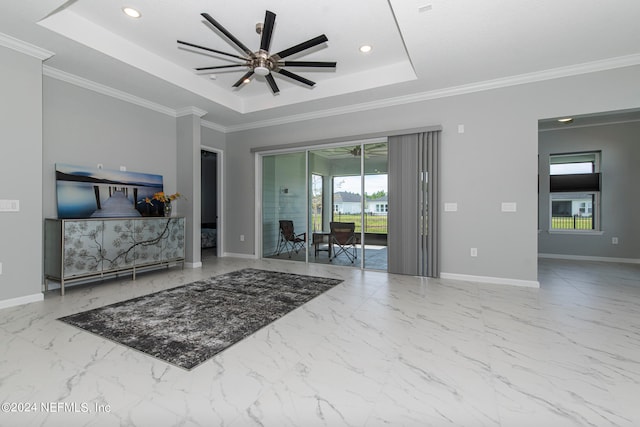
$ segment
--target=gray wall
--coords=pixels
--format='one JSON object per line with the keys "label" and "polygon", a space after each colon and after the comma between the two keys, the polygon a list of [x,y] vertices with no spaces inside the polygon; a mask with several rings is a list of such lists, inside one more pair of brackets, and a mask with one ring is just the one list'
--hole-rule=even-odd
{"label": "gray wall", "polygon": [[[640,259],[640,224],[637,219],[640,208],[640,199],[637,186],[640,181],[640,169],[638,165],[640,158],[640,122],[624,123],[547,131],[539,132],[539,170],[541,178],[540,185],[539,210],[540,219],[539,252],[545,254],[552,254],[635,259]],[[602,174],[601,203],[601,235],[549,234],[549,154],[601,150],[600,170]],[[619,245],[612,245],[612,237],[618,237]]]}
{"label": "gray wall", "polygon": [[[441,153],[441,202],[458,202],[459,212],[441,212],[441,271],[449,273],[528,280],[537,280],[537,211],[538,138],[537,125],[538,119],[572,114],[581,114],[639,107],[640,89],[637,78],[640,66],[619,69],[425,101],[252,130],[237,132],[227,135],[227,181],[233,183],[233,192],[229,192],[226,202],[228,239],[227,251],[233,253],[254,254],[254,157],[249,148],[341,137],[347,137],[386,131],[391,134],[398,130],[438,124],[443,126]],[[517,202],[517,213],[501,213],[500,208],[502,201]],[[473,258],[469,255],[471,247],[478,248],[478,257]],[[465,125],[465,133],[457,133],[459,123]],[[243,243],[237,238],[241,233],[248,237]]]}
{"label": "gray wall", "polygon": [[176,119],[172,117],[48,77],[44,77],[43,105],[44,109],[43,122],[44,132],[43,157],[44,217],[57,217],[55,182],[55,162],[94,167],[100,163],[106,169],[118,170],[120,166],[124,166],[130,171],[158,174],[163,175],[164,188],[166,192],[174,193],[178,191],[176,181]]}
{"label": "gray wall", "polygon": [[0,154],[0,199],[19,200],[20,212],[0,213],[0,261],[2,265],[2,273],[0,277],[0,301],[5,300],[36,295],[41,292],[42,276],[42,169],[42,64],[40,60],[0,46]]}
{"label": "gray wall", "polygon": [[212,129],[208,127],[202,126],[201,131],[201,137],[202,139],[201,143],[203,147],[211,148],[213,149],[224,150],[226,147],[226,134],[217,130]]}

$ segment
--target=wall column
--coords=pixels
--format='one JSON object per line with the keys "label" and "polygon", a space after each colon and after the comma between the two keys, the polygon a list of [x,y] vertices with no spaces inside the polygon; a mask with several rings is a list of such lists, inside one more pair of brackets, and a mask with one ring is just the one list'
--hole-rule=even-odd
{"label": "wall column", "polygon": [[17,210],[0,213],[0,262],[2,266],[0,277],[0,309],[43,299],[42,288],[43,279],[42,270],[43,228],[42,214],[43,182],[42,178],[43,138],[42,61],[52,56],[50,52],[0,33],[0,91],[2,98],[0,121],[0,139],[2,146],[0,160],[0,200],[17,201]]}
{"label": "wall column", "polygon": [[177,192],[181,193],[184,198],[178,199],[177,208],[178,215],[186,217],[185,256],[185,265],[194,268],[202,267],[200,235],[201,221],[201,157],[200,153],[201,147],[201,119],[207,112],[191,106],[178,112],[176,129],[177,145],[176,161],[177,165]]}

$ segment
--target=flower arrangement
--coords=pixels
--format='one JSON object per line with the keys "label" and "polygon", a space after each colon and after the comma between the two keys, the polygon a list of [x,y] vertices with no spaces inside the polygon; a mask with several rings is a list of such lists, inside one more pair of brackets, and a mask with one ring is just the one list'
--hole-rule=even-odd
{"label": "flower arrangement", "polygon": [[139,202],[138,203],[146,202],[149,205],[154,206],[154,201],[160,202],[164,204],[164,217],[170,217],[172,212],[172,207],[171,202],[181,197],[182,197],[180,193],[176,193],[168,195],[163,192],[155,192],[151,197],[147,197]]}
{"label": "flower arrangement", "polygon": [[159,201],[163,203],[169,203],[181,197],[182,197],[180,193],[176,193],[169,195],[168,195],[163,192],[158,192],[153,194],[152,198],[146,197],[144,201],[148,204],[152,205],[154,200]]}
{"label": "flower arrangement", "polygon": [[[159,212],[158,209],[162,207],[157,205],[159,204],[154,204],[154,200],[160,202],[164,205],[163,208],[165,217],[170,217],[172,213],[172,206],[171,202],[179,198],[183,197],[180,193],[176,193],[168,195],[163,192],[156,192],[150,197],[146,197],[138,202],[138,204],[145,203],[151,207],[145,212],[141,212],[143,216],[146,215],[156,216]],[[148,211],[151,210],[152,212]]]}

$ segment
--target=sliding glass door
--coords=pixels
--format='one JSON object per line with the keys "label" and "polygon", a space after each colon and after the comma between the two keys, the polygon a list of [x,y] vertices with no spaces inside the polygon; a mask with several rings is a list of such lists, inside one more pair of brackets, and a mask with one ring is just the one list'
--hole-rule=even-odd
{"label": "sliding glass door", "polygon": [[363,215],[364,243],[363,247],[364,255],[364,268],[387,271],[388,245],[387,246],[389,205],[388,201],[388,144],[384,142],[363,145],[363,172],[365,197]]}
{"label": "sliding glass door", "polygon": [[[262,257],[274,257],[299,261],[306,261],[307,208],[306,171],[306,152],[300,152],[263,156],[262,163]],[[282,220],[291,224],[292,229],[283,234],[281,226]]]}
{"label": "sliding glass door", "polygon": [[[387,270],[387,216],[389,212],[388,202],[387,167],[387,145],[385,141],[333,146],[320,149],[262,156],[262,257],[276,258],[383,270]],[[283,223],[291,225],[292,230],[283,230]],[[342,235],[336,229],[347,230]]]}

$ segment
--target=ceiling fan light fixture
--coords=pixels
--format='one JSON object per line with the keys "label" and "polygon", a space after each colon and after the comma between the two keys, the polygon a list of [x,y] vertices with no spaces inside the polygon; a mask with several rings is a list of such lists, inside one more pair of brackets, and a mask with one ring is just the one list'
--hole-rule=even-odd
{"label": "ceiling fan light fixture", "polygon": [[265,76],[269,74],[270,72],[269,68],[261,65],[254,68],[255,75],[256,74],[261,76]]}
{"label": "ceiling fan light fixture", "polygon": [[126,15],[132,18],[136,18],[136,19],[141,17],[141,13],[136,9],[131,7],[123,7],[122,10]]}

